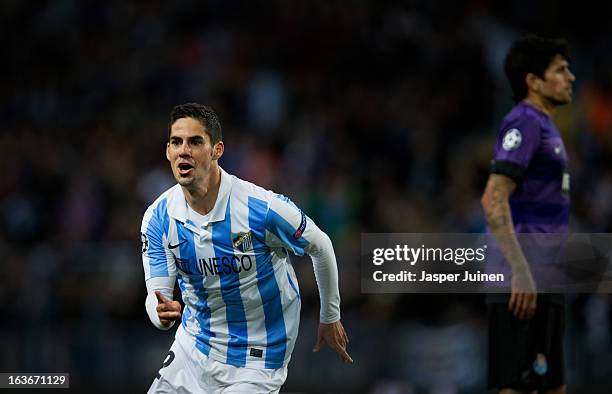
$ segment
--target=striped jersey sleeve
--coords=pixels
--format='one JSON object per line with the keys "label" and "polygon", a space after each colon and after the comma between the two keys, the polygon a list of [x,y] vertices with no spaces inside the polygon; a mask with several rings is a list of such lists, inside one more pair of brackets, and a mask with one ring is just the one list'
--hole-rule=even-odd
{"label": "striped jersey sleeve", "polygon": [[298,256],[304,256],[304,250],[311,242],[313,233],[320,231],[313,221],[309,218],[288,198],[282,195],[276,195],[271,199],[265,221],[265,228],[267,231],[266,242],[271,248],[282,247],[286,248]]}
{"label": "striped jersey sleeve", "polygon": [[328,324],[338,321],[340,317],[340,297],[338,285],[338,274],[336,261],[332,243],[328,236],[288,198],[277,194],[270,202],[265,224],[267,236],[266,241],[270,247],[283,247],[300,256],[307,254],[311,257],[321,300],[320,322]]}
{"label": "striped jersey sleeve", "polygon": [[149,207],[144,215],[141,227],[142,257],[145,276],[146,281],[151,278],[162,277],[176,277],[176,267],[173,260],[173,255],[167,247],[167,242],[169,231],[169,224],[170,220],[167,211],[167,198],[161,198]]}

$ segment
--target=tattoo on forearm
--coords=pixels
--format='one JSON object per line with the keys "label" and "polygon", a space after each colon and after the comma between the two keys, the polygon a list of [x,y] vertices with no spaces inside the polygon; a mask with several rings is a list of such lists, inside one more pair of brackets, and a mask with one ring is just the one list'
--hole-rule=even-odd
{"label": "tattoo on forearm", "polygon": [[511,211],[508,199],[513,189],[513,185],[508,184],[499,179],[492,179],[487,186],[486,197],[484,201],[484,206],[486,218],[490,228],[503,254],[513,269],[520,268],[528,266],[519,243],[514,233]]}
{"label": "tattoo on forearm", "polygon": [[492,231],[493,231],[507,227],[510,231],[511,223],[511,214],[507,199],[507,194],[497,185],[492,185],[489,194],[491,196],[486,208],[486,214],[487,220]]}
{"label": "tattoo on forearm", "polygon": [[502,214],[497,216],[491,217],[487,220],[492,230],[501,228],[507,225],[508,224],[508,220],[506,216]]}

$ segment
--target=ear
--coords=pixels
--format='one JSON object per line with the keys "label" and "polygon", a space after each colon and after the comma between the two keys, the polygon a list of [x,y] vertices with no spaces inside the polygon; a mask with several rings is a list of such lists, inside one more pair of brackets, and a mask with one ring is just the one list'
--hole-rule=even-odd
{"label": "ear", "polygon": [[223,141],[219,141],[213,146],[212,157],[213,160],[217,160],[223,155],[224,151],[224,145]]}
{"label": "ear", "polygon": [[171,161],[169,152],[170,148],[170,144],[171,143],[167,142],[166,149],[166,157],[168,161]]}
{"label": "ear", "polygon": [[541,84],[542,82],[540,78],[534,74],[529,72],[526,76],[525,81],[529,90],[537,92],[539,92],[541,88]]}

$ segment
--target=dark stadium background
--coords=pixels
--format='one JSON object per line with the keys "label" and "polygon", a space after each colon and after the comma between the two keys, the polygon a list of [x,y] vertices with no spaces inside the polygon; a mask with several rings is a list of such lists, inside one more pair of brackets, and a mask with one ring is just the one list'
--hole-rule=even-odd
{"label": "dark stadium background", "polygon": [[[192,100],[212,105],[221,116],[227,150],[220,163],[227,171],[293,198],[332,238],[338,255],[344,319],[355,364],[343,366],[329,350],[313,355],[318,304],[311,266],[307,260],[294,259],[303,297],[302,324],[284,392],[389,393],[477,393],[485,391],[486,333],[484,300],[482,295],[360,295],[359,237],[362,232],[481,232],[485,226],[479,200],[487,174],[494,136],[502,116],[513,105],[500,65],[511,40],[527,31],[568,37],[573,49],[571,67],[577,77],[575,102],[558,113],[557,121],[565,137],[572,164],[572,230],[578,232],[612,232],[612,30],[610,6],[573,2],[570,7],[554,1],[513,1],[500,5],[491,1],[268,1],[264,2],[188,1],[8,1],[0,2],[0,147],[0,306],[0,372],[70,372],[72,392],[103,393],[146,392],[173,338],[151,326],[144,309],[145,290],[140,256],[139,227],[144,210],[160,192],[173,183],[164,152],[168,111],[176,104]],[[612,349],[610,296],[572,296],[568,312],[567,363],[571,393],[612,393]]]}

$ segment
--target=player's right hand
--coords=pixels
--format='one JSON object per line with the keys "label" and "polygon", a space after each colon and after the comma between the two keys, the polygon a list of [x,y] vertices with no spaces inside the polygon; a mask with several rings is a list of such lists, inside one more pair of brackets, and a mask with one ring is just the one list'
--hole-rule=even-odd
{"label": "player's right hand", "polygon": [[512,292],[508,306],[508,310],[512,312],[514,316],[521,320],[527,320],[532,319],[536,311],[537,299],[537,292],[534,280],[528,268],[527,269],[517,270],[512,273]]}
{"label": "player's right hand", "polygon": [[181,319],[181,304],[177,301],[172,301],[165,298],[163,294],[159,291],[155,291],[158,303],[156,310],[161,323],[164,327],[168,327],[175,321]]}

